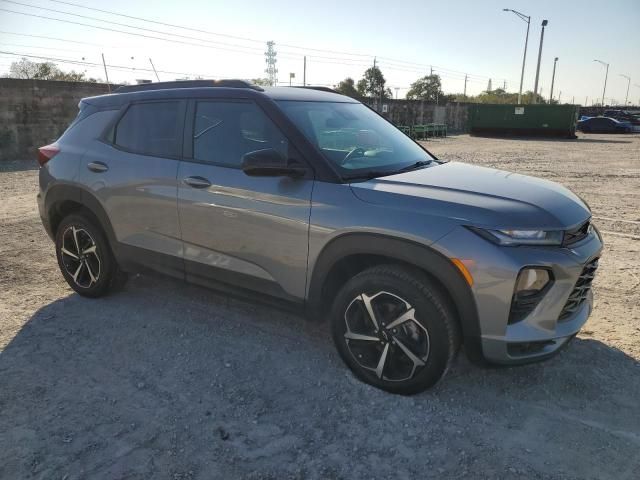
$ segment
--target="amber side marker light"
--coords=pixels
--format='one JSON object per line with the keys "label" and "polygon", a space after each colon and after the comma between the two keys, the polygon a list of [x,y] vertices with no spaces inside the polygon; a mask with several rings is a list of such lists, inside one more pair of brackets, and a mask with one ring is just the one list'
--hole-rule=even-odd
{"label": "amber side marker light", "polygon": [[452,261],[462,274],[469,285],[469,286],[473,286],[474,280],[465,263],[472,265],[474,263],[473,260],[463,260],[455,258],[451,258]]}

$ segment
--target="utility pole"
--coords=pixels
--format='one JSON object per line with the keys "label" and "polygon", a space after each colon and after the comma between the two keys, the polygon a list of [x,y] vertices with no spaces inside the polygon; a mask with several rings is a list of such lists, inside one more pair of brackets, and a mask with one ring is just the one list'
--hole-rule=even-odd
{"label": "utility pole", "polygon": [[620,75],[628,80],[627,93],[626,91],[625,104],[624,102],[625,108],[628,102],[628,98],[630,83],[631,78],[629,76],[622,74],[620,74]]}
{"label": "utility pole", "polygon": [[552,78],[551,90],[550,95],[550,103],[552,102],[553,98],[554,83],[555,79],[556,65],[558,61],[558,57],[555,57],[554,62]]}
{"label": "utility pole", "polygon": [[539,49],[537,65],[535,81],[534,88],[534,103],[537,103],[538,84],[541,59],[543,43],[545,27],[548,25],[548,20],[542,20],[542,27],[541,32]]}
{"label": "utility pole", "polygon": [[518,16],[519,18],[527,23],[527,28],[525,40],[525,44],[522,65],[520,85],[518,97],[518,104],[522,104],[522,96],[523,82],[525,67],[527,49],[529,32],[530,24],[531,17],[523,14],[514,10],[508,9],[503,9],[503,11],[510,11]]}
{"label": "utility pole", "polygon": [[107,71],[106,64],[103,52],[102,54],[102,58],[105,75],[108,88],[108,92],[111,93],[111,89]]}
{"label": "utility pole", "polygon": [[572,105],[575,105],[575,96],[572,96],[572,103],[571,101]]}
{"label": "utility pole", "polygon": [[590,97],[586,96],[584,105],[587,106],[588,106],[588,98]]}
{"label": "utility pole", "polygon": [[303,86],[306,86],[306,56],[305,54],[303,61]]}
{"label": "utility pole", "polygon": [[561,93],[563,92],[559,91],[558,102],[559,105],[561,101]]}
{"label": "utility pole", "polygon": [[158,82],[160,82],[160,80],[157,72],[151,58],[149,58],[150,63],[154,72]]}
{"label": "utility pole", "polygon": [[430,66],[430,76],[434,75],[433,74],[433,66]]}
{"label": "utility pole", "polygon": [[608,75],[609,63],[607,63],[603,61],[595,59],[594,61],[599,63],[605,66],[606,68],[605,78],[604,83],[602,98],[601,106],[604,106],[604,100]]}
{"label": "utility pole", "polygon": [[267,66],[264,73],[267,73],[270,86],[277,86],[277,75],[278,71],[276,67],[277,59],[276,60],[277,53],[274,47],[276,43],[273,41],[267,41],[267,50],[265,53],[265,59]]}
{"label": "utility pole", "polygon": [[466,74],[465,73],[464,86],[464,93],[463,95],[466,101],[466,97],[467,81],[468,75]]}
{"label": "utility pole", "polygon": [[506,93],[506,78],[503,82],[503,89]]}

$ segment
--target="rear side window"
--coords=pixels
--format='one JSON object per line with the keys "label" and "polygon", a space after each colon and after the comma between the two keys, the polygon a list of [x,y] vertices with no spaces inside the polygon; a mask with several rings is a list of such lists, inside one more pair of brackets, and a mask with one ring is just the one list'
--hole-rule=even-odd
{"label": "rear side window", "polygon": [[262,149],[273,148],[286,157],[288,150],[288,144],[287,140],[277,127],[256,104],[248,102],[208,101],[197,102],[193,138],[194,160],[230,167],[240,168],[242,158],[246,153]]}
{"label": "rear side window", "polygon": [[156,102],[152,103],[144,103],[131,105],[116,126],[114,134],[114,144],[130,152],[148,155],[166,157],[176,157],[181,155],[182,136],[180,116],[181,106],[180,102]]}

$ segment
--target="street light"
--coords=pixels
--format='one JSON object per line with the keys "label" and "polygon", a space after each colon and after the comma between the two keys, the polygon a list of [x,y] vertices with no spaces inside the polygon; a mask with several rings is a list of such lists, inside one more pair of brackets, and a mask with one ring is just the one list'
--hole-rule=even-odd
{"label": "street light", "polygon": [[558,61],[558,57],[555,57],[554,62],[553,72],[552,76],[552,80],[550,96],[550,101],[549,103],[551,104],[553,99],[554,81],[555,79],[556,65]]}
{"label": "street light", "polygon": [[606,90],[606,87],[608,75],[609,64],[605,62],[600,60],[594,59],[594,61],[606,66],[606,71],[604,83],[601,106],[604,106],[604,98]]}
{"label": "street light", "polygon": [[628,84],[627,89],[625,100],[625,107],[626,107],[628,100],[629,89],[630,83],[631,78],[629,76],[622,74],[620,74],[620,75],[628,80]]}
{"label": "street light", "polygon": [[541,32],[539,50],[537,66],[536,73],[534,88],[534,103],[538,102],[537,101],[537,94],[539,75],[541,59],[542,50],[544,35],[545,28],[548,24],[548,20],[542,20],[542,28]]}
{"label": "street light", "polygon": [[518,104],[521,104],[523,84],[523,79],[524,75],[526,58],[528,39],[529,33],[530,21],[531,17],[514,10],[505,8],[503,11],[509,11],[517,15],[521,19],[527,23],[527,28],[523,58],[522,67],[520,86],[518,97]]}

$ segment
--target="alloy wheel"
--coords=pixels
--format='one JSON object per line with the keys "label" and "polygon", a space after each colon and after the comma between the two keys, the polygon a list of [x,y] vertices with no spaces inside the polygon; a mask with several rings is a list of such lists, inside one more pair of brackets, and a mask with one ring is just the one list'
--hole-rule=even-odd
{"label": "alloy wheel", "polygon": [[385,291],[381,291],[373,295],[360,294],[349,303],[344,315],[346,330],[344,337],[348,349],[355,360],[361,367],[374,373],[378,379],[389,381],[404,381],[413,378],[419,370],[425,366],[429,356],[430,348],[429,334],[425,327],[416,320],[416,312],[409,302],[394,294]]}
{"label": "alloy wheel", "polygon": [[76,285],[82,288],[89,288],[99,281],[101,270],[101,263],[95,240],[85,229],[73,225],[66,228],[62,236],[62,240],[60,248],[60,254],[63,266],[68,274]]}

